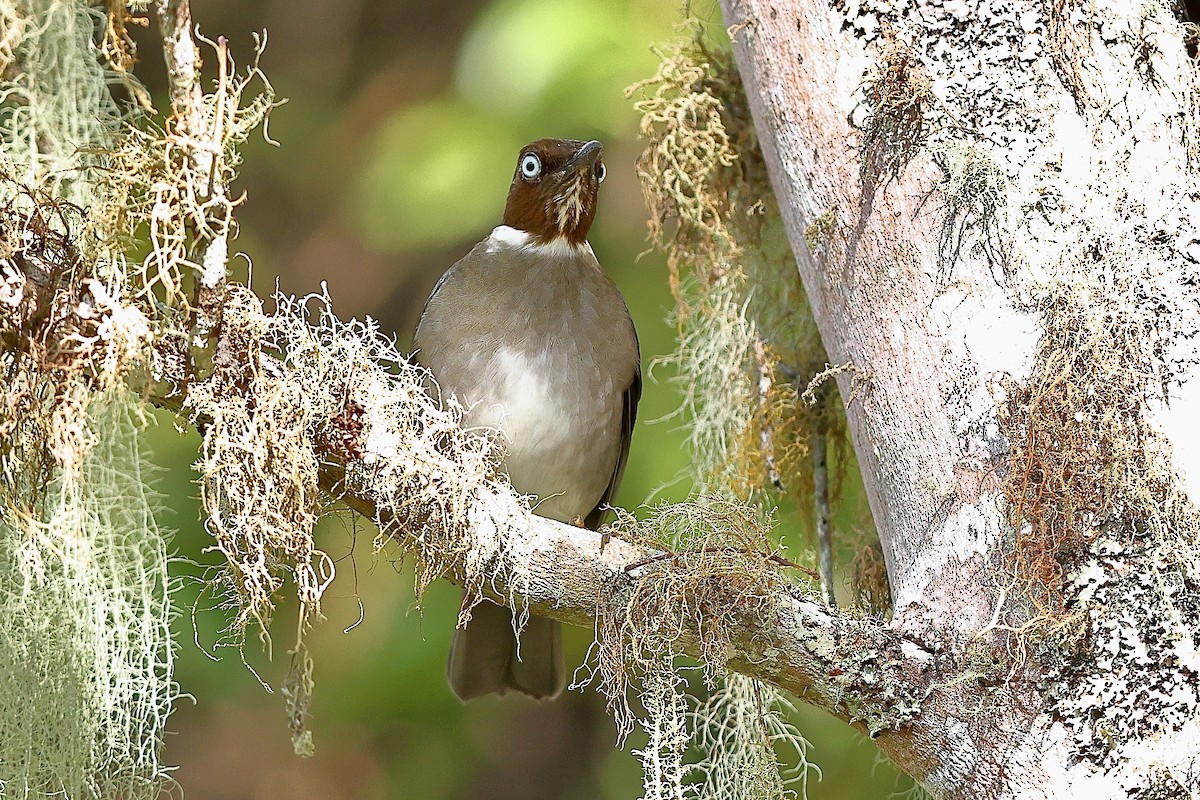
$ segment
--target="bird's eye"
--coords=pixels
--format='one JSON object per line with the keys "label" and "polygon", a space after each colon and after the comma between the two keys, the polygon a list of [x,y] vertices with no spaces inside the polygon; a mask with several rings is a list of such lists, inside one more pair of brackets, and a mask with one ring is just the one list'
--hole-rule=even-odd
{"label": "bird's eye", "polygon": [[540,175],[542,168],[541,162],[537,155],[533,153],[528,153],[522,159],[520,165],[520,171],[522,176],[527,179],[532,179],[536,178]]}
{"label": "bird's eye", "polygon": [[606,175],[606,168],[602,162],[597,165],[596,175],[598,182],[602,183],[605,179]]}

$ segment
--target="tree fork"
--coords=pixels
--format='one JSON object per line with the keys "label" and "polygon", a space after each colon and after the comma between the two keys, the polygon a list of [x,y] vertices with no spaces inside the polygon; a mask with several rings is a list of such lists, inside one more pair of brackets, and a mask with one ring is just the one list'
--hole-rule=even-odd
{"label": "tree fork", "polygon": [[[1076,644],[1058,650],[1044,631],[1032,642],[1034,625],[1072,624],[1038,614],[1038,574],[1020,573],[1003,489],[1009,451],[1005,390],[1028,380],[1041,326],[1056,324],[1036,301],[1049,273],[1070,290],[1075,263],[1113,247],[1116,275],[1137,259],[1163,263],[1167,296],[1182,291],[1177,319],[1185,331],[1195,331],[1194,297],[1181,253],[1162,255],[1136,238],[1111,245],[1122,216],[1150,216],[1156,197],[1176,197],[1180,186],[1132,186],[1128,177],[1155,170],[1182,178],[1187,168],[1182,147],[1156,151],[1152,162],[1134,144],[1194,139],[1195,118],[1177,124],[1179,98],[1195,91],[1170,14],[1161,6],[1092,8],[1082,22],[1072,19],[1073,3],[1021,3],[1001,9],[982,2],[959,18],[949,4],[923,3],[887,10],[865,4],[721,0],[766,165],[818,329],[832,361],[852,363],[872,381],[846,413],[890,578],[895,615],[890,628],[913,632],[957,667],[940,675],[942,693],[905,732],[878,741],[894,762],[940,797],[1075,797],[1086,785],[1090,796],[1115,798],[1169,789],[1163,796],[1200,796],[1196,697],[1180,701],[1180,719],[1146,742],[1118,737],[1082,756],[1096,735],[1091,719],[1107,719],[1103,669],[1083,666],[1087,686],[1062,674],[1063,663],[1108,664],[1093,642],[1117,625],[1096,609]],[[1002,229],[994,216],[974,220],[981,245],[962,248],[962,213],[1002,214],[1005,201],[1025,215],[1043,184],[1017,184],[1044,162],[1033,178],[1063,193],[1062,232],[1034,228],[1025,217]],[[1071,556],[1100,567],[1102,585],[1154,574],[1156,562],[1139,550],[1120,556],[1120,573],[1090,551]],[[1092,289],[1083,306],[1103,323],[1125,308],[1114,284]],[[1196,689],[1183,669],[1164,659],[1149,680]],[[1118,213],[1091,224],[1086,197],[1110,198]],[[1143,607],[1134,638],[1156,636],[1154,613]],[[1126,518],[1128,540],[1161,522]],[[1086,73],[1088,92],[1064,77],[1063,63]],[[1106,42],[1083,64],[1073,63],[1094,39]],[[1093,164],[1070,174],[1062,164],[1088,157]],[[1195,635],[1198,620],[1183,618],[1183,641]],[[965,196],[948,196],[951,170]],[[1111,114],[1124,92],[1129,116]],[[951,96],[956,80],[977,88]],[[1099,184],[1097,171],[1111,170],[1111,184]],[[1063,411],[1086,421],[1088,408]],[[1024,257],[1015,273],[1009,249]],[[1079,237],[1098,229],[1093,247]],[[1182,528],[1180,547],[1195,547]],[[805,233],[822,239],[814,252]],[[1033,129],[1026,140],[1009,132]]]}

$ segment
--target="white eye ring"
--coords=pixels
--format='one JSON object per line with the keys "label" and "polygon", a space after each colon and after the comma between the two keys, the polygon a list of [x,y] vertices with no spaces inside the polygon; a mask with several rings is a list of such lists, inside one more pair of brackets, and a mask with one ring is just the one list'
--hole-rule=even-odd
{"label": "white eye ring", "polygon": [[597,173],[597,179],[599,183],[603,183],[605,179],[606,175],[606,169],[605,165],[601,162],[598,166]]}
{"label": "white eye ring", "polygon": [[527,153],[522,159],[520,165],[520,171],[522,176],[526,179],[535,179],[541,174],[542,166],[541,162],[537,155],[533,153]]}

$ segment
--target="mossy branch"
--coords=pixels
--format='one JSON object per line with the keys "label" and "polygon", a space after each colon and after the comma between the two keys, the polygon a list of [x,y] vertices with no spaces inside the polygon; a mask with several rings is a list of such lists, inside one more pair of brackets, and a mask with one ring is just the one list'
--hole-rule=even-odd
{"label": "mossy branch", "polygon": [[[733,611],[736,620],[723,667],[773,684],[852,723],[872,736],[901,728],[916,715],[927,683],[922,676],[934,658],[921,644],[872,621],[843,616],[797,588],[776,589],[768,603]],[[505,542],[488,556],[488,580],[480,582],[461,553],[421,554],[417,559],[445,564],[441,577],[479,591],[482,595],[520,611],[594,628],[603,602],[628,594],[651,571],[658,581],[666,553],[619,537],[611,530],[595,532],[526,513],[510,517],[511,489],[501,483],[497,492],[475,491],[470,502],[479,508],[464,512],[469,518],[509,521]],[[351,441],[362,432],[352,421],[337,434],[317,440],[318,482],[323,492],[373,522],[410,553],[455,536],[454,529],[429,532],[440,523],[419,506],[383,494],[355,477],[361,470]],[[694,625],[679,628],[675,647],[703,662],[711,658],[709,623],[693,618]],[[214,341],[213,363],[237,363],[236,354],[220,352],[231,340],[223,335]],[[179,414],[188,399],[178,396],[151,399]],[[192,385],[185,374],[167,379],[176,386]],[[773,569],[785,568],[777,557],[765,557]],[[370,417],[373,409],[363,408],[355,416]]]}
{"label": "mossy branch", "polygon": [[[772,600],[769,614],[763,615],[761,607],[746,611],[736,628],[728,661],[722,667],[774,685],[850,723],[874,737],[903,727],[915,718],[925,693],[923,674],[935,658],[924,646],[875,622],[843,615],[814,598],[795,591],[780,591]],[[526,590],[514,594],[503,583],[488,584],[484,593],[493,601],[572,624],[588,627],[595,626],[599,597],[622,593],[637,584],[643,573],[671,555],[610,536],[529,514],[523,526],[510,531],[510,536],[521,539],[519,547],[504,549],[502,558],[511,560],[516,552],[530,556],[527,563],[504,563],[496,571],[504,575],[524,571],[529,578]],[[333,461],[322,468],[321,487],[367,519],[393,519],[387,531],[403,545],[409,545],[409,528],[391,509],[382,508],[366,493],[347,489],[344,466]],[[703,663],[707,650],[703,625],[680,631],[679,649]],[[462,583],[466,575],[455,569],[444,576],[455,583]],[[477,501],[485,505],[492,499],[482,495]]]}
{"label": "mossy branch", "polygon": [[[703,569],[704,557],[667,562],[662,552],[615,536],[612,531],[596,532],[537,517],[503,480],[478,481],[479,463],[460,461],[461,477],[416,462],[405,481],[376,481],[379,446],[370,442],[372,420],[394,411],[394,406],[369,406],[372,389],[329,408],[310,398],[311,451],[305,461],[315,465],[315,482],[322,492],[375,523],[418,561],[418,573],[430,579],[443,576],[479,595],[519,610],[582,626],[595,626],[604,603],[627,595],[650,573],[659,581],[663,569]],[[728,640],[719,651],[726,662],[718,665],[775,685],[846,720],[873,736],[901,728],[915,717],[925,690],[922,675],[934,657],[920,644],[871,621],[844,616],[783,580],[753,591],[758,602],[741,607],[730,602],[721,611]],[[226,423],[208,411],[233,399],[275,419],[257,382],[297,372],[322,357],[295,343],[307,335],[314,348],[329,346],[320,337],[350,346],[352,328],[338,329],[327,311],[311,328],[290,317],[294,342],[289,350],[265,333],[260,343],[249,340],[249,329],[262,330],[267,319],[250,290],[231,283],[222,325],[201,359],[180,358],[183,342],[163,337],[156,343],[152,383],[140,385],[142,396],[213,436],[215,427]],[[709,619],[693,614],[676,614],[673,647],[702,661],[713,656]],[[446,437],[473,435],[460,429],[423,430],[419,419],[404,421],[409,437],[440,439],[450,464],[477,455],[492,464],[494,456],[465,450],[463,442]],[[393,375],[378,364],[360,364],[365,373],[346,372],[342,377],[353,390],[374,379],[405,392],[421,383],[412,374]],[[433,484],[439,496],[466,497],[451,513],[414,488]],[[235,521],[235,510],[224,510],[221,526],[254,528],[254,524]],[[223,504],[237,508],[239,487],[226,485]],[[681,585],[700,586],[705,575],[672,575]],[[767,553],[761,560],[771,570],[791,569]],[[195,375],[197,361],[215,366],[211,376]],[[270,601],[252,597],[264,611],[269,614]],[[220,479],[228,483],[244,479],[229,475],[232,465]],[[35,284],[42,274],[31,270],[24,278]],[[430,417],[429,425],[444,425],[443,417]],[[273,504],[293,503],[289,498],[274,498]],[[654,609],[638,609],[643,617]]]}

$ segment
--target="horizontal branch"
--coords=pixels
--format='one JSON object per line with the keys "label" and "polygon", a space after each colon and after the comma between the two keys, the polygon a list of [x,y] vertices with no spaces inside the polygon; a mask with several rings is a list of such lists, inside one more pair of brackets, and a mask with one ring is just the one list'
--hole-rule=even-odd
{"label": "horizontal branch", "polygon": [[[773,685],[850,723],[873,737],[899,729],[916,718],[935,657],[918,642],[875,622],[841,614],[809,596],[787,591],[775,593],[768,614],[747,611],[737,626],[726,668]],[[489,565],[493,575],[524,575],[518,590],[501,582],[487,582],[483,592],[495,602],[574,625],[594,628],[601,600],[631,590],[660,556],[669,554],[628,542],[606,530],[598,532],[529,514],[522,525],[509,530],[510,544],[500,550],[500,562]],[[377,505],[374,498],[346,487],[345,468],[331,457],[321,471],[321,489],[362,516],[378,522],[405,548],[413,547],[402,523],[395,523],[391,510]],[[676,650],[704,662],[703,625],[680,631]],[[459,567],[444,576],[461,586],[465,577]],[[479,504],[504,503],[503,497],[478,496]]]}
{"label": "horizontal branch", "polygon": [[[442,576],[475,589],[496,602],[571,624],[594,627],[609,603],[628,594],[663,570],[662,552],[621,539],[611,531],[601,533],[537,517],[504,480],[479,480],[479,468],[491,457],[425,394],[418,370],[370,327],[339,322],[326,307],[319,322],[304,320],[304,302],[281,299],[275,316],[264,316],[260,302],[247,288],[229,283],[222,297],[201,298],[215,305],[199,310],[220,322],[210,339],[188,342],[180,335],[160,334],[154,344],[154,381],[134,388],[151,403],[202,429],[207,460],[217,444],[254,461],[223,463],[216,480],[228,484],[214,508],[225,517],[230,501],[264,514],[252,524],[292,527],[270,534],[285,542],[305,524],[286,518],[287,509],[304,510],[317,488],[375,523]],[[730,633],[720,649],[724,667],[777,686],[875,736],[888,736],[916,721],[938,658],[918,641],[874,621],[849,617],[779,580],[780,590],[752,586],[754,604],[724,606],[722,624]],[[713,621],[700,598],[682,597],[683,605],[696,601],[672,638],[668,651],[711,662]],[[27,293],[24,319],[39,320],[42,303],[74,295],[72,286],[37,286],[45,274],[29,269],[22,277],[40,291]],[[5,349],[26,349],[32,332],[15,329],[0,342]],[[684,585],[721,585],[722,576],[697,570]],[[453,515],[427,498],[454,495]],[[36,332],[38,337],[70,336],[70,325]],[[284,474],[305,464],[319,465],[311,477]],[[263,480],[253,494],[234,497],[241,484]],[[688,570],[686,559],[676,559],[669,569]],[[468,477],[467,458],[474,458],[475,479]],[[210,442],[223,425],[226,441]],[[417,442],[429,445],[420,451],[402,449]],[[391,473],[381,480],[381,461]],[[771,561],[772,571],[788,568]]]}
{"label": "horizontal branch", "polygon": [[[327,432],[313,439],[320,490],[378,525],[407,551],[439,564],[439,574],[460,585],[470,585],[495,602],[567,623],[596,628],[603,602],[632,592],[640,580],[661,573],[660,551],[625,540],[611,530],[598,532],[542,518],[521,507],[514,519],[514,494],[506,482],[471,492],[471,508],[459,511],[462,518],[503,522],[503,542],[487,554],[486,581],[466,573],[472,558],[459,552],[431,552],[453,534],[433,518],[438,515],[410,497],[397,497],[390,483],[384,491],[361,477],[376,468],[362,446],[365,421],[396,410],[355,407],[350,431],[338,420],[323,420],[318,426]],[[873,736],[900,728],[915,717],[929,681],[927,674],[935,657],[920,643],[873,621],[846,616],[799,591],[756,589],[754,595],[768,598],[745,608],[731,607],[736,618],[721,666],[774,685],[853,724]],[[176,387],[176,392],[149,393],[155,403],[204,427],[204,420],[196,420],[187,395],[215,381],[250,394],[242,374],[247,362],[243,332],[237,329],[237,315],[208,313],[223,320],[224,329],[204,346],[211,351],[198,361],[219,365],[215,374],[197,383],[187,374],[160,376],[160,386]],[[704,637],[712,622],[686,615],[670,650],[702,660],[713,651]],[[421,486],[457,478],[438,473],[419,458],[410,460],[409,484]],[[189,370],[184,360],[169,357],[182,346],[177,341],[158,362]],[[345,374],[340,378],[360,391],[369,380]],[[477,531],[466,531],[468,542],[485,539]],[[373,391],[363,391],[354,403],[369,401]],[[405,435],[416,439],[425,433],[409,427]],[[269,365],[257,372],[284,371]]]}

